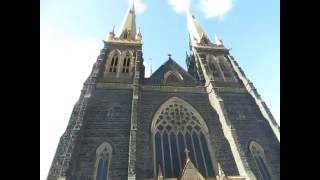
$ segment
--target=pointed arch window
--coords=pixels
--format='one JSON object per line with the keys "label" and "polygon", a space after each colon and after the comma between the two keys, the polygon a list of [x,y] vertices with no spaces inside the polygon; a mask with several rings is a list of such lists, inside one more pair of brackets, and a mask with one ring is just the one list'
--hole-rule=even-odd
{"label": "pointed arch window", "polygon": [[267,164],[266,164],[264,152],[263,148],[257,143],[253,141],[252,143],[251,141],[249,148],[252,155],[256,163],[258,169],[259,169],[261,176],[263,180],[272,180],[271,176],[269,172]]}
{"label": "pointed arch window", "polygon": [[197,111],[190,105],[181,99],[175,97],[170,99],[161,106],[155,115],[152,124],[152,129],[154,144],[154,151],[155,155],[154,168],[155,175],[160,167],[163,171],[163,176],[167,178],[172,177],[178,177],[186,157],[184,151],[187,147],[190,152],[190,158],[191,160],[199,170],[204,177],[214,177],[214,172],[208,145],[205,136],[208,132],[206,124]]}
{"label": "pointed arch window", "polygon": [[219,76],[218,70],[215,65],[214,62],[209,62],[210,69],[212,70],[213,76]]}
{"label": "pointed arch window", "polygon": [[119,57],[118,55],[114,55],[111,60],[110,69],[109,67],[109,72],[116,72],[117,70],[118,61]]}
{"label": "pointed arch window", "polygon": [[94,180],[108,180],[109,178],[109,172],[111,160],[112,153],[112,149],[110,144],[108,143],[103,143],[97,148],[96,153],[96,159],[94,176]]}
{"label": "pointed arch window", "polygon": [[222,71],[225,77],[231,77],[231,73],[230,68],[229,68],[225,58],[223,57],[221,57],[220,60],[219,64]]}
{"label": "pointed arch window", "polygon": [[208,55],[208,63],[211,70],[212,71],[212,75],[218,77],[220,76],[219,71],[217,67],[216,62],[217,61],[215,57],[212,55]]}
{"label": "pointed arch window", "polygon": [[122,72],[125,73],[129,73],[129,69],[130,65],[131,57],[129,53],[127,53],[124,59],[123,64]]}

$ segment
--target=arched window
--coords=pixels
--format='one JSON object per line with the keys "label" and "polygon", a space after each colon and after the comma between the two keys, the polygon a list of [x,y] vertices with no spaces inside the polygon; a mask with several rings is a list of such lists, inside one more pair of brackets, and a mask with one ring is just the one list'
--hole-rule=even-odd
{"label": "arched window", "polygon": [[183,100],[179,98],[174,97],[163,103],[155,115],[152,124],[152,130],[154,141],[154,163],[155,167],[154,172],[158,172],[159,168],[163,169],[163,174],[165,178],[174,177],[178,177],[183,167],[182,166],[186,159],[184,151],[186,147],[190,152],[190,158],[200,172],[205,177],[210,177],[215,176],[206,138],[205,134],[208,134],[208,130],[204,121],[200,115],[193,107]]}
{"label": "arched window", "polygon": [[131,60],[130,55],[131,54],[127,53],[124,59],[123,64],[122,72],[127,73],[129,72],[130,62],[130,58]]}
{"label": "arched window", "polygon": [[230,68],[229,68],[225,58],[224,57],[220,57],[219,65],[225,77],[231,77],[231,72]]}
{"label": "arched window", "polygon": [[118,55],[114,55],[112,58],[109,70],[109,72],[116,72],[117,70],[118,61],[119,57],[118,59],[119,56]]}
{"label": "arched window", "polygon": [[95,168],[94,179],[97,180],[108,180],[109,178],[108,179],[109,173],[108,175],[111,159],[112,153],[112,149],[110,144],[108,143],[103,143],[97,148],[96,153],[96,159]]}
{"label": "arched window", "polygon": [[272,180],[272,179],[268,170],[268,168],[266,164],[264,152],[263,148],[257,143],[253,141],[252,143],[251,141],[249,148],[252,155],[256,163],[258,169],[259,169],[261,176],[263,180]]}
{"label": "arched window", "polygon": [[213,76],[219,76],[219,72],[216,66],[214,60],[215,62],[215,58],[211,55],[209,55],[208,63],[211,70],[213,74]]}

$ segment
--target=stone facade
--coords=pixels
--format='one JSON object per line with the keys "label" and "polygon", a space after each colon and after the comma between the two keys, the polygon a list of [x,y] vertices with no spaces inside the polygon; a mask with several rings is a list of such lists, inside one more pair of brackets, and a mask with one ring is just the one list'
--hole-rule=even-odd
{"label": "stone facade", "polygon": [[[151,132],[151,128],[155,114],[163,103],[172,98],[179,98],[192,107],[202,118],[208,131],[206,136],[215,177],[205,177],[205,179],[268,179],[276,180],[280,179],[280,131],[270,112],[251,83],[246,77],[237,63],[220,41],[215,44],[210,42],[207,36],[198,36],[197,33],[204,33],[195,19],[193,15],[189,14],[189,30],[191,34],[190,51],[186,59],[188,70],[181,68],[171,57],[148,78],[144,77],[144,69],[141,38],[141,34],[135,31],[135,16],[133,7],[128,13],[121,35],[117,36],[111,32],[93,67],[92,72],[86,81],[79,100],[75,106],[66,129],[60,140],[47,180],[65,179],[70,180],[97,180],[98,147],[104,143],[112,150],[108,156],[107,177],[112,180],[137,179],[161,179],[163,175],[158,174],[159,170],[155,168],[154,136]],[[191,179],[182,173],[180,177],[170,177],[174,179]],[[253,147],[254,151],[249,146],[253,142],[259,145],[258,150]],[[204,178],[200,173],[198,179]],[[223,177],[219,176],[223,169]],[[117,70],[113,71],[114,66]]]}

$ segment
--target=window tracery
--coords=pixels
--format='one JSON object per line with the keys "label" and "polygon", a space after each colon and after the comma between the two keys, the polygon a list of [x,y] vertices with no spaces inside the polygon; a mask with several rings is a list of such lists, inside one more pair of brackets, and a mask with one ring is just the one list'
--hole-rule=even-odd
{"label": "window tracery", "polygon": [[111,60],[110,69],[109,67],[109,72],[117,72],[117,68],[119,56],[117,54],[113,56]]}
{"label": "window tracery", "polygon": [[257,143],[253,141],[252,143],[251,141],[249,148],[252,155],[260,172],[261,176],[263,180],[272,180],[271,176],[268,169],[265,159],[264,151],[262,147]]}
{"label": "window tracery", "polygon": [[97,148],[96,153],[96,159],[95,168],[94,179],[97,180],[108,180],[110,166],[112,153],[112,149],[110,144],[108,143],[103,143]]}
{"label": "window tracery", "polygon": [[160,109],[158,114],[154,120],[152,129],[154,137],[155,167],[155,171],[156,173],[160,167],[163,171],[164,177],[177,177],[179,174],[186,157],[184,151],[186,147],[190,152],[190,159],[205,177],[214,176],[213,167],[205,135],[208,131],[204,121],[201,117],[192,107],[181,100],[174,98],[172,100]]}
{"label": "window tracery", "polygon": [[123,64],[122,72],[124,73],[128,73],[129,72],[130,62],[131,58],[129,53],[127,53],[124,59]]}

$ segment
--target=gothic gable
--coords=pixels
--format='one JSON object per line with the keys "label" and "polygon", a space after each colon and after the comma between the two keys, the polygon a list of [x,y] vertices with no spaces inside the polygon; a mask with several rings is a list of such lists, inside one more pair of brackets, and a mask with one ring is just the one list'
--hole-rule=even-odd
{"label": "gothic gable", "polygon": [[179,179],[184,180],[205,180],[205,179],[194,165],[190,160],[189,157],[186,162],[185,166],[182,171],[181,178]]}
{"label": "gothic gable", "polygon": [[152,74],[150,78],[145,79],[145,83],[147,84],[158,85],[179,86],[195,86],[200,85],[200,82],[199,82],[192,76],[187,72],[173,60],[170,57],[168,61],[167,61],[162,65]]}

